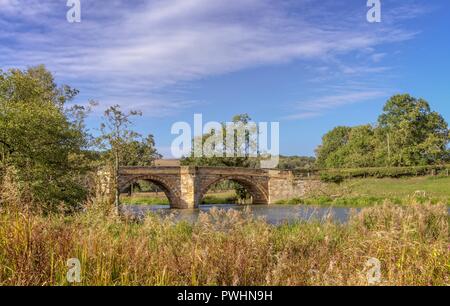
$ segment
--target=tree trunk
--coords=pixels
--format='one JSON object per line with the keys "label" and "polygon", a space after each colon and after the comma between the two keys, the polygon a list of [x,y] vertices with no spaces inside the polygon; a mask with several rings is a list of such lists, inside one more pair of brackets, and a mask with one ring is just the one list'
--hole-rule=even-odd
{"label": "tree trunk", "polygon": [[115,157],[114,177],[115,181],[114,183],[115,187],[115,206],[117,215],[120,215],[120,192],[118,179],[119,177],[119,158],[118,153],[116,150]]}

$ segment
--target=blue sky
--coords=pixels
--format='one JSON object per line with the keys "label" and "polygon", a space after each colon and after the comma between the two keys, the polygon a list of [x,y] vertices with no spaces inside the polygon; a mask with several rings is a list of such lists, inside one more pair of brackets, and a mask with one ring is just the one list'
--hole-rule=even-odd
{"label": "blue sky", "polygon": [[254,0],[196,0],[118,1],[81,0],[81,23],[68,23],[66,19],[66,0],[41,1],[0,0],[0,68],[25,67],[44,63],[55,75],[58,83],[66,83],[82,91],[76,102],[81,104],[93,98],[101,103],[89,120],[89,128],[98,128],[101,111],[109,105],[119,104],[128,109],[140,109],[144,115],[136,121],[136,127],[142,134],[153,133],[160,151],[170,158],[170,145],[175,136],[170,134],[171,125],[178,120],[193,123],[193,113],[202,113],[205,121],[227,121],[236,113],[248,113],[256,121],[280,121],[280,153],[287,155],[312,155],[323,134],[335,126],[374,123],[386,99],[393,94],[406,92],[429,101],[432,107],[450,122],[450,2],[434,0],[382,0],[382,23],[368,23],[366,19],[366,0],[288,0],[284,1]]}

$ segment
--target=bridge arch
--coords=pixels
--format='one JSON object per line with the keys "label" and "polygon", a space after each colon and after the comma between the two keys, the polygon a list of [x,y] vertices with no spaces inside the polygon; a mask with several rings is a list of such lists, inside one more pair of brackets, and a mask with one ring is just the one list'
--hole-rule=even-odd
{"label": "bridge arch", "polygon": [[261,184],[251,177],[248,177],[240,175],[226,175],[210,179],[202,183],[196,195],[196,202],[200,203],[210,188],[214,185],[220,182],[228,180],[233,181],[238,183],[246,189],[251,195],[253,200],[252,204],[269,204],[269,198],[267,192]]}
{"label": "bridge arch", "polygon": [[122,193],[129,185],[138,181],[147,181],[152,183],[160,188],[164,193],[169,201],[170,207],[178,205],[180,199],[180,195],[178,192],[176,187],[163,177],[155,175],[141,175],[139,176],[134,176],[126,180],[120,184],[119,188]]}

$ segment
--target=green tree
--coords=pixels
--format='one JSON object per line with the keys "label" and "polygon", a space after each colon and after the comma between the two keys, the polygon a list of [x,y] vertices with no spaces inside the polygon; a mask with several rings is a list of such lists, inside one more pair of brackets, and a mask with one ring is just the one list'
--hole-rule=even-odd
{"label": "green tree", "polygon": [[380,130],[378,134],[379,142],[385,144],[379,148],[385,148],[386,164],[392,166],[406,166],[435,164],[445,161],[447,146],[449,142],[449,136],[448,125],[440,114],[431,110],[428,102],[422,99],[417,99],[407,94],[393,96],[393,97],[387,101],[378,120]]}
{"label": "green tree", "polygon": [[431,111],[429,103],[422,99],[417,99],[406,94],[394,96],[388,100],[383,109],[383,113],[379,117],[377,127],[366,125],[354,127],[337,127],[323,136],[322,143],[316,151],[318,167],[326,168],[389,166],[405,166],[426,165],[446,162],[448,158],[449,132],[447,124],[441,115],[436,112]]}
{"label": "green tree", "polygon": [[[121,157],[120,162],[120,166],[152,166],[155,159],[159,159],[163,156],[157,152],[155,145],[154,136],[150,134],[145,138],[137,134],[137,139],[131,139],[130,141],[123,144],[123,148],[124,152]],[[143,181],[135,182],[130,186],[130,192],[132,192],[137,189],[137,190],[142,189]],[[152,188],[158,190],[158,189]]]}
{"label": "green tree", "polygon": [[127,159],[126,155],[130,152],[130,143],[136,142],[140,135],[129,128],[132,124],[131,118],[135,116],[140,116],[141,112],[132,110],[127,113],[124,113],[119,105],[114,105],[105,110],[103,120],[100,127],[101,135],[97,140],[99,147],[106,151],[106,158],[110,165],[110,168],[113,169],[113,177],[115,194],[114,195],[114,203],[118,214],[120,211],[120,193],[118,181],[119,175],[119,168],[123,160]]}
{"label": "green tree", "polygon": [[[227,149],[231,149],[231,145],[227,143],[227,131],[226,124],[222,122],[222,128],[223,142],[225,147],[221,153],[216,156],[210,157],[203,156],[201,157],[194,157],[193,151],[190,157],[182,158],[181,165],[221,167],[234,167],[257,168],[259,167],[259,158],[250,156],[248,153],[251,147],[256,145],[250,135],[257,131],[246,129],[244,137],[241,140],[235,132],[232,142],[233,141],[234,157],[227,157],[226,154]],[[232,117],[232,122],[236,124],[247,125],[252,121],[248,114],[239,114]],[[241,200],[248,198],[250,195],[246,189],[237,183],[233,182],[234,188],[236,193]],[[207,141],[209,137],[214,137],[214,132],[203,135],[201,141],[202,145]],[[192,142],[196,142],[195,138]]]}
{"label": "green tree", "polygon": [[375,147],[374,134],[374,128],[370,125],[364,125],[353,127],[350,131],[349,138],[348,142],[345,147],[342,151],[344,161],[345,161],[343,166],[349,168],[370,167],[375,165],[375,160],[374,151]]}
{"label": "green tree", "polygon": [[89,138],[84,125],[84,120],[88,107],[75,106],[71,107],[66,106],[79,92],[67,86],[58,87],[55,83],[52,75],[43,65],[23,70],[13,69],[6,72],[0,71],[0,168],[5,169],[13,169],[16,179],[20,184],[23,193],[28,195],[29,201],[43,205],[48,209],[55,209],[59,204],[64,203],[72,207],[79,206],[86,195],[87,190],[83,184],[83,177],[87,169],[85,150],[89,145]]}
{"label": "green tree", "polygon": [[121,163],[122,166],[151,166],[154,160],[162,157],[157,151],[155,145],[154,136],[150,134],[146,138],[142,138],[139,134],[138,139],[134,139],[124,144],[124,154],[122,154],[122,158]]}
{"label": "green tree", "polygon": [[322,144],[316,149],[317,161],[317,166],[320,168],[339,168],[345,166],[345,160],[346,156],[345,147],[349,141],[350,135],[351,127],[339,126],[329,132],[325,134],[322,138]]}
{"label": "green tree", "polygon": [[[258,157],[253,157],[248,154],[249,149],[251,146],[255,146],[254,140],[250,138],[250,134],[257,131],[245,130],[244,139],[239,139],[237,133],[234,134],[233,141],[233,145],[227,143],[227,133],[226,124],[222,122],[222,129],[223,141],[225,148],[220,148],[221,152],[215,156],[211,157],[202,156],[200,157],[194,157],[194,152],[192,152],[191,156],[183,158],[181,162],[184,165],[202,166],[231,167],[259,168],[259,161]],[[233,116],[232,122],[236,124],[241,124],[245,126],[251,122],[251,117],[247,114],[241,114]],[[202,145],[210,138],[214,136],[214,132],[202,135],[201,141]],[[226,156],[227,149],[231,149],[231,146],[234,150],[234,156],[232,157]]]}

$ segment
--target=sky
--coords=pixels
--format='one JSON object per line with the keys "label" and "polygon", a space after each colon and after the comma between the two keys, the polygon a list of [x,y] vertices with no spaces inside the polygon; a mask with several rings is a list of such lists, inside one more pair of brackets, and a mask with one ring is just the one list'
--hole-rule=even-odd
{"label": "sky", "polygon": [[141,110],[143,115],[135,120],[135,129],[143,134],[154,134],[158,150],[167,158],[171,157],[170,146],[176,135],[171,134],[171,125],[181,120],[193,124],[194,113],[202,113],[204,121],[228,121],[236,114],[248,113],[255,122],[280,122],[280,150],[282,155],[312,155],[326,132],[339,125],[375,124],[385,102],[392,94],[405,93],[426,99],[434,110],[450,122],[450,2],[438,0],[381,0],[381,23],[369,23],[366,17],[368,9],[366,0],[143,0],[81,0],[81,23],[68,23],[66,0],[0,0],[0,69],[19,68],[43,64],[53,73],[58,84],[67,84],[80,90],[76,103],[83,104],[95,99],[99,103],[88,120],[88,126],[94,134],[99,127],[101,114],[109,105],[120,104],[124,110]]}

